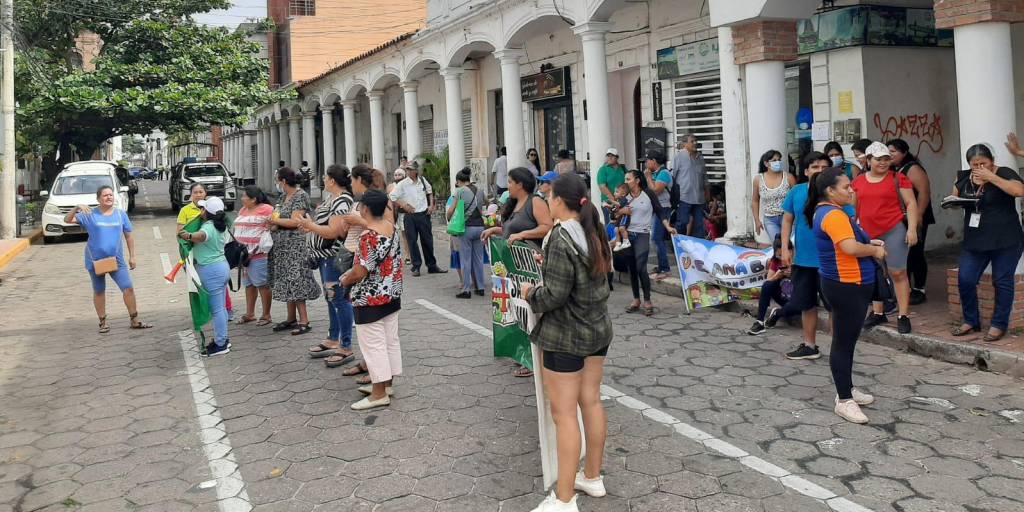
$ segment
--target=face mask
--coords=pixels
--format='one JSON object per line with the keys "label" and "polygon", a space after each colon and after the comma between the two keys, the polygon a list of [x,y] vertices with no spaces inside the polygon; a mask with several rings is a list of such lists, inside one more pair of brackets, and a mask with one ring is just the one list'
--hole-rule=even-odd
{"label": "face mask", "polygon": [[782,162],[780,161],[770,161],[769,164],[770,169],[775,172],[781,172],[782,170]]}
{"label": "face mask", "polygon": [[282,187],[281,187],[280,183],[276,183],[275,186],[275,188],[278,193],[282,193],[284,192]]}
{"label": "face mask", "polygon": [[834,167],[838,167],[844,163],[844,158],[841,156],[830,157]]}

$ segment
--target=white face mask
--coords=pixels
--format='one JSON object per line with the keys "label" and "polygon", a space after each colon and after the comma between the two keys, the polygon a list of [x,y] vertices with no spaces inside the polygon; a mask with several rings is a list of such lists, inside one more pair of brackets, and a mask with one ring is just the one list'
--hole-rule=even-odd
{"label": "white face mask", "polygon": [[834,167],[838,167],[844,163],[844,158],[841,156],[830,157]]}
{"label": "white face mask", "polygon": [[782,165],[782,161],[778,160],[777,161],[773,161],[769,162],[769,167],[772,171],[776,172],[780,172],[783,170]]}

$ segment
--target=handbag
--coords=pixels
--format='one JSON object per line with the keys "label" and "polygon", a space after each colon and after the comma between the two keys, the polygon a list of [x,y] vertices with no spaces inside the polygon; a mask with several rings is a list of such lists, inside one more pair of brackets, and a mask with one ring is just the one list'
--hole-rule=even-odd
{"label": "handbag", "polygon": [[335,267],[342,275],[352,268],[354,261],[354,254],[343,245],[338,248],[337,254],[336,252],[333,263]]}
{"label": "handbag", "polygon": [[94,272],[97,276],[101,276],[116,272],[119,267],[116,256],[112,256],[110,257],[93,260]]}
{"label": "handbag", "polygon": [[446,231],[450,236],[462,236],[465,234],[466,228],[465,201],[459,198],[451,219],[449,221]]}
{"label": "handbag", "polygon": [[247,248],[235,239],[233,234],[228,230],[230,236],[233,239],[224,246],[224,254],[230,268],[246,267],[249,264],[250,256]]}
{"label": "handbag", "polygon": [[873,301],[878,302],[891,301],[896,299],[895,289],[885,261],[872,258],[875,268],[875,278],[874,289],[872,297]]}

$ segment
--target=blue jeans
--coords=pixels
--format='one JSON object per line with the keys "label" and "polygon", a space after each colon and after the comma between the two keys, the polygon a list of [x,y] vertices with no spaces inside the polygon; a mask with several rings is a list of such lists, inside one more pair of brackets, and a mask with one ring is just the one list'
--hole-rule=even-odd
{"label": "blue jeans", "polygon": [[341,274],[335,266],[333,258],[321,258],[319,262],[319,270],[325,292],[324,295],[328,306],[329,324],[328,341],[340,341],[341,347],[346,349],[351,347],[354,318],[353,306],[345,297],[344,289],[339,282]]}
{"label": "blue jeans", "polygon": [[226,308],[227,287],[230,277],[230,268],[226,260],[207,265],[196,265],[197,272],[202,282],[203,288],[208,291],[214,331],[214,342],[217,347],[224,347],[228,341],[228,314]]}
{"label": "blue jeans", "polygon": [[781,234],[782,223],[783,215],[777,216],[765,216],[763,219],[763,226],[769,239],[769,243],[774,243],[775,237]]}
{"label": "blue jeans", "polygon": [[693,226],[692,232],[688,235],[698,238],[704,238],[706,233],[704,223],[705,213],[703,204],[692,204],[684,202],[680,202],[677,209],[676,229],[679,234],[687,234],[687,228],[692,218]]}
{"label": "blue jeans", "polygon": [[481,290],[485,289],[484,274],[483,269],[484,247],[480,237],[484,230],[484,226],[466,226],[464,235],[459,237],[460,241],[459,250],[463,284],[462,292],[472,292],[474,277],[476,282],[476,289]]}
{"label": "blue jeans", "polygon": [[656,216],[653,220],[653,228],[650,236],[656,248],[657,260],[657,270],[661,273],[666,273],[670,271],[668,248],[669,241],[665,239],[667,232],[661,221]]}
{"label": "blue jeans", "polygon": [[1009,319],[1014,298],[1014,276],[1016,267],[1022,253],[1021,245],[1001,249],[986,251],[978,251],[962,250],[958,279],[958,285],[963,316],[963,322],[974,327],[981,328],[977,292],[977,286],[987,266],[991,262],[992,269],[991,276],[995,294],[994,311],[990,325],[1004,332],[1008,329]]}

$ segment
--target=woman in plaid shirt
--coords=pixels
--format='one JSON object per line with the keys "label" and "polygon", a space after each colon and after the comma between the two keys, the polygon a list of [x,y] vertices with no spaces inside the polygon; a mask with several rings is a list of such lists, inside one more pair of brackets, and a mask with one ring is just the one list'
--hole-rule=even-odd
{"label": "woman in plaid shirt", "polygon": [[[530,337],[543,351],[543,376],[556,428],[558,451],[558,478],[556,489],[533,512],[578,512],[574,489],[581,490],[591,496],[600,497],[606,494],[600,471],[607,431],[607,418],[599,396],[604,362],[612,336],[612,328],[607,309],[609,290],[607,276],[611,269],[611,253],[606,231],[602,228],[600,211],[588,200],[585,183],[576,174],[566,174],[554,180],[549,205],[556,225],[543,241],[542,284],[535,287],[523,284],[522,293],[534,312],[541,316]],[[577,472],[581,446],[581,437],[577,417],[577,404],[581,410],[586,433],[587,455],[583,471]]]}

